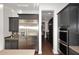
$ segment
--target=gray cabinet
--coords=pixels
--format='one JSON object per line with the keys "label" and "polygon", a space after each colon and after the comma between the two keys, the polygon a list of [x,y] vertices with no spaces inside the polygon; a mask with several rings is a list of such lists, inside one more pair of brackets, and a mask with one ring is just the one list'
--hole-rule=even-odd
{"label": "gray cabinet", "polygon": [[67,6],[62,10],[58,13],[58,19],[59,27],[63,26],[66,27],[67,26],[69,28],[70,32],[78,32],[78,27],[79,29],[78,22],[79,22],[78,19],[79,15],[78,17],[79,12],[78,9],[79,4],[70,4]]}
{"label": "gray cabinet", "polygon": [[69,45],[72,46],[79,46],[79,34],[78,34],[71,32],[69,34]]}
{"label": "gray cabinet", "polygon": [[59,27],[63,26],[62,21],[62,13],[59,13],[58,16],[58,25]]}
{"label": "gray cabinet", "polygon": [[5,40],[5,49],[18,49],[18,40]]}
{"label": "gray cabinet", "polygon": [[14,32],[18,32],[19,24],[19,19],[16,17],[9,17],[9,31]]}
{"label": "gray cabinet", "polygon": [[69,7],[65,7],[67,8],[63,9],[63,11],[59,12],[58,15],[58,23],[59,27],[64,26],[69,26]]}
{"label": "gray cabinet", "polygon": [[[68,32],[69,35],[68,35],[68,41],[67,41],[69,44],[67,46],[79,46],[79,3],[71,3],[67,5],[64,9],[61,10],[61,11],[58,13],[58,23],[60,28],[65,28],[66,27],[67,30],[70,31]],[[74,54],[74,53],[77,54],[78,54],[70,50],[69,51],[70,54]],[[63,26],[63,27],[60,27]],[[65,38],[63,40],[64,40]],[[66,43],[66,42],[64,41]],[[67,27],[66,26],[67,26]]]}
{"label": "gray cabinet", "polygon": [[5,49],[11,49],[11,42],[7,40],[5,40]]}
{"label": "gray cabinet", "polygon": [[79,6],[77,10],[78,16],[78,33],[79,31]]}
{"label": "gray cabinet", "polygon": [[78,19],[77,15],[78,17],[77,12],[77,6],[70,6],[70,29],[69,27],[70,32],[77,32],[78,31],[77,27],[78,29],[78,24],[77,21],[78,23]]}
{"label": "gray cabinet", "polygon": [[60,18],[60,14],[58,14],[58,27],[62,26],[61,25],[60,21],[61,19]]}
{"label": "gray cabinet", "polygon": [[64,11],[62,11],[61,14],[60,18],[61,16],[60,20],[61,19],[60,21],[62,22],[60,22],[61,26],[65,26],[65,22],[64,17],[65,13],[64,15]]}
{"label": "gray cabinet", "polygon": [[69,26],[69,8],[71,7],[66,7],[63,11],[63,22],[64,26]]}

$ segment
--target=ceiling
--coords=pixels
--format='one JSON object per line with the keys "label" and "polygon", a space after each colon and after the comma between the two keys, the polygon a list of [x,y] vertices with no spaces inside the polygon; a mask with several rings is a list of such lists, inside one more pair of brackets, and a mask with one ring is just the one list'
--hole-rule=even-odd
{"label": "ceiling", "polygon": [[35,10],[39,11],[39,4],[35,3],[5,3],[4,6],[5,6],[12,9],[16,11],[20,11],[20,12],[28,10],[28,11],[31,10],[35,11],[33,10],[37,11]]}
{"label": "ceiling", "polygon": [[[45,5],[48,9],[49,5],[51,8],[54,7],[58,7],[59,8],[60,6],[60,9],[57,10],[61,10],[61,9],[63,5],[67,5],[67,3],[40,3],[42,4],[34,3],[5,3],[4,5],[12,9],[14,9],[11,11],[15,10],[16,11],[19,13],[22,13],[22,11],[28,11],[25,13],[36,13],[34,12],[39,13],[39,6],[43,6],[44,7]],[[53,10],[51,11],[42,11],[42,19],[45,20],[49,20],[52,16],[53,18]],[[41,8],[42,7],[40,7],[40,8]]]}
{"label": "ceiling", "polygon": [[51,11],[42,11],[42,20],[50,20],[53,16],[53,10]]}

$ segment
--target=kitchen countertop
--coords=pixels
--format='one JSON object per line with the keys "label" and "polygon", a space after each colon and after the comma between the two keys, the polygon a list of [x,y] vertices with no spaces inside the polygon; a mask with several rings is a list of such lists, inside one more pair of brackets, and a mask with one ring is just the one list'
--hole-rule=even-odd
{"label": "kitchen countertop", "polygon": [[18,40],[20,38],[16,38],[12,37],[14,38],[9,37],[5,37],[5,40]]}
{"label": "kitchen countertop", "polygon": [[70,48],[74,51],[78,53],[79,53],[79,46],[69,46],[69,48]]}
{"label": "kitchen countertop", "polygon": [[35,51],[35,49],[7,49],[0,51],[0,55],[34,55]]}
{"label": "kitchen countertop", "polygon": [[4,40],[18,40],[18,38],[7,38]]}

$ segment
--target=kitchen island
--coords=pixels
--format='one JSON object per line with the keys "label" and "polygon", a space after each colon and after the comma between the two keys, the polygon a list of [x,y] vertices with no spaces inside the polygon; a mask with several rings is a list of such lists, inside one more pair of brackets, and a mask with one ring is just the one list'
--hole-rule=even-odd
{"label": "kitchen island", "polygon": [[34,49],[7,49],[0,51],[0,55],[34,55],[35,51]]}

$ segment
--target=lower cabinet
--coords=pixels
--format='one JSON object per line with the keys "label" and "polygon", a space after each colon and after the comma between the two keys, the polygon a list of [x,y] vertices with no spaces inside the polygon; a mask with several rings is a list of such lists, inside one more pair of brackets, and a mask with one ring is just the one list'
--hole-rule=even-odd
{"label": "lower cabinet", "polygon": [[18,40],[5,40],[5,49],[18,49]]}

